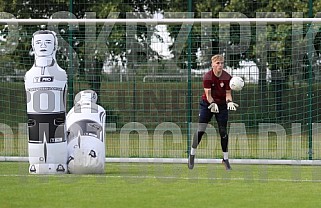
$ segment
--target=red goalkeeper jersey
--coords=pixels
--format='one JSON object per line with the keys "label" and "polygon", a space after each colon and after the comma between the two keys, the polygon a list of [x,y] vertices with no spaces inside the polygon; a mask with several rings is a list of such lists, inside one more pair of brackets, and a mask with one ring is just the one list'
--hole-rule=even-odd
{"label": "red goalkeeper jersey", "polygon": [[[226,90],[231,90],[229,84],[231,77],[232,79],[231,75],[224,70],[223,69],[222,73],[220,77],[215,76],[213,72],[213,70],[211,70],[204,74],[203,79],[203,87],[206,88],[210,88],[211,90],[211,95],[216,103],[218,104],[222,104],[226,103]],[[205,92],[204,92],[202,96],[202,99],[208,102],[206,97]]]}

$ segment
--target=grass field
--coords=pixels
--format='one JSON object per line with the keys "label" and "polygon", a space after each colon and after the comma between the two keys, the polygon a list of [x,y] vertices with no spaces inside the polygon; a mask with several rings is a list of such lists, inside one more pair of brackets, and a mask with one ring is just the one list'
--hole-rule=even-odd
{"label": "grass field", "polygon": [[29,175],[28,170],[28,163],[22,162],[0,162],[0,208],[27,207],[102,207],[107,208],[138,207],[142,208],[161,207],[185,208],[192,207],[224,207],[241,208],[258,207],[262,208],[269,207],[297,208],[314,207],[319,207],[321,203],[320,193],[321,189],[321,166],[250,165],[233,165],[233,171],[226,172],[221,164],[196,164],[195,170],[189,170],[185,164],[151,164],[129,163],[106,163],[106,174],[100,175]]}

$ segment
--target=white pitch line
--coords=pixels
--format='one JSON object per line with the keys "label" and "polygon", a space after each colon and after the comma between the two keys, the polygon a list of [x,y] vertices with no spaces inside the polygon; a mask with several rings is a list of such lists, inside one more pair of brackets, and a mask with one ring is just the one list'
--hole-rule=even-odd
{"label": "white pitch line", "polygon": [[165,176],[151,176],[141,175],[143,176],[135,175],[130,175],[132,176],[124,175],[69,175],[71,174],[65,175],[37,175],[29,174],[31,175],[25,174],[27,175],[13,174],[0,174],[0,177],[29,177],[42,178],[46,177],[57,178],[66,177],[75,178],[79,177],[80,178],[117,178],[138,179],[166,179],[187,180],[202,180],[233,181],[242,181],[249,182],[253,181],[262,182],[321,182],[321,180],[307,179],[301,179],[303,180],[298,179],[270,178],[265,179],[255,178],[232,178],[228,177],[224,178],[220,177],[187,177]]}

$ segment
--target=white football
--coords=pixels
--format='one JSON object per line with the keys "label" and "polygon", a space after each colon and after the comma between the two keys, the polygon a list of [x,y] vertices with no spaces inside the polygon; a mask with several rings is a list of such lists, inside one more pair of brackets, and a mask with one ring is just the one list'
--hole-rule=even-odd
{"label": "white football", "polygon": [[241,91],[243,89],[244,85],[244,80],[240,77],[234,76],[236,77],[232,77],[231,81],[230,79],[230,84],[229,84],[231,89],[235,91]]}

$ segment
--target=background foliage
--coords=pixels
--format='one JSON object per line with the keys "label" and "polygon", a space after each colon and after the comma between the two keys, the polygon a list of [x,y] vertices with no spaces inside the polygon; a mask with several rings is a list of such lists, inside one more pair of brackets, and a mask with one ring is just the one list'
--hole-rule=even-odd
{"label": "background foliage", "polygon": [[[217,53],[224,53],[226,60],[226,67],[233,72],[241,67],[241,62],[252,63],[258,68],[258,72],[251,69],[249,73],[258,73],[259,81],[248,83],[241,93],[234,92],[234,99],[241,107],[230,115],[230,121],[245,123],[250,132],[256,132],[258,124],[277,122],[289,131],[292,123],[301,123],[304,135],[311,140],[312,134],[312,123],[317,123],[320,119],[319,95],[321,36],[319,24],[302,24],[298,26],[289,24],[268,24],[265,31],[259,33],[260,25],[251,23],[249,37],[242,36],[238,23],[231,23],[228,40],[220,35],[220,31],[225,26],[214,24],[205,29],[196,24],[192,27],[179,25],[169,25],[165,27],[137,25],[135,27],[123,25],[49,25],[17,25],[19,33],[11,34],[8,25],[0,25],[0,71],[1,75],[0,92],[2,96],[0,110],[0,122],[8,124],[14,129],[18,129],[18,123],[26,121],[23,77],[25,72],[31,68],[33,61],[31,46],[32,33],[41,29],[54,29],[59,39],[59,50],[57,54],[59,65],[67,71],[69,79],[69,110],[71,107],[74,94],[81,90],[91,88],[99,94],[99,103],[108,111],[107,122],[116,124],[117,131],[127,122],[141,122],[151,131],[161,122],[176,122],[187,136],[189,132],[188,123],[197,122],[198,104],[202,90],[201,74],[210,67],[210,57]],[[261,17],[320,17],[321,3],[311,0],[286,2],[279,0],[268,1],[238,0],[226,0],[215,1],[207,0],[191,1],[173,0],[117,1],[113,0],[109,1],[96,0],[92,1],[52,0],[45,1],[33,0],[8,0],[0,2],[0,19],[14,18],[23,19],[75,18],[79,19],[86,18],[110,19],[117,18],[185,18],[189,17],[202,18],[219,18],[228,15],[250,18]],[[155,42],[168,46],[166,53],[153,45]],[[248,47],[241,49],[244,38],[248,41]],[[271,70],[271,79],[265,76],[267,69]],[[135,41],[128,46],[128,38]],[[181,30],[187,39],[182,39]]]}

